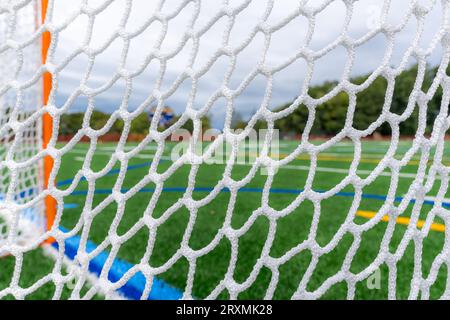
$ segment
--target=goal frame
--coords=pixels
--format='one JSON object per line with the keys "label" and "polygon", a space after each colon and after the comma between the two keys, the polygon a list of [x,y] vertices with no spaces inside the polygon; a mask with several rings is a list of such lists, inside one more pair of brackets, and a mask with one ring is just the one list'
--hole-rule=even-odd
{"label": "goal frame", "polygon": [[[56,215],[57,207],[56,200],[51,195],[47,195],[44,202],[44,206],[46,222],[46,228],[48,232],[53,227]],[[51,139],[53,132],[53,119],[51,115],[45,112],[42,118],[42,144],[43,149],[46,149]],[[50,94],[52,89],[52,74],[47,70],[43,75],[43,82],[42,86],[43,92],[43,107],[45,108],[48,103]],[[44,159],[43,170],[43,185],[47,190],[49,186],[49,178],[54,166],[54,160],[50,155],[46,155]],[[45,65],[49,48],[51,43],[51,36],[50,31],[45,30],[42,35],[42,63]],[[48,0],[40,0],[41,23],[44,24],[47,16],[48,4]],[[50,237],[44,242],[51,243],[55,242],[54,238]]]}

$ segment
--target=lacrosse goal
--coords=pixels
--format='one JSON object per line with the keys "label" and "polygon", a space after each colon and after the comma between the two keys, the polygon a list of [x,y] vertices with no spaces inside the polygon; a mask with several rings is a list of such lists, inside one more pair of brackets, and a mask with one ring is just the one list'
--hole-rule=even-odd
{"label": "lacrosse goal", "polygon": [[[397,3],[381,0],[378,13],[365,32],[355,37],[349,30],[358,16],[356,8],[372,1],[357,0],[295,1],[295,7],[283,10],[278,19],[271,19],[277,1],[269,0],[216,1],[215,11],[204,13],[207,0],[157,1],[151,10],[147,1],[119,0],[69,1],[73,9],[60,16],[62,0],[0,0],[0,263],[8,264],[10,272],[0,277],[0,297],[28,298],[45,286],[53,287],[49,298],[91,298],[95,296],[162,299],[221,298],[271,298],[318,299],[339,286],[344,298],[358,298],[359,287],[381,268],[387,298],[427,298],[440,286],[439,297],[450,298],[450,283],[446,271],[450,266],[450,251],[445,226],[450,216],[446,199],[450,169],[445,162],[450,80],[446,73],[450,55],[449,1],[409,1],[402,9],[403,17],[395,22],[389,19]],[[322,58],[342,48],[346,56],[343,73],[330,91],[317,97],[310,94],[313,76]],[[271,149],[278,123],[301,109],[307,114],[293,146],[283,157],[275,158]],[[321,116],[321,106],[342,96],[346,102],[343,121],[338,133],[316,142],[312,137],[316,120],[334,122]],[[360,94],[381,79],[385,84],[379,113],[365,129],[354,126]],[[318,32],[316,18],[334,4],[344,11],[336,38],[321,47],[312,45]],[[305,67],[294,72],[285,85],[299,80],[294,99],[283,109],[273,108],[271,100],[279,96],[273,83],[278,74],[301,60]],[[360,83],[352,83],[353,68],[360,48],[378,38],[384,39],[369,50],[382,52],[381,60]],[[264,83],[257,88],[261,96],[239,133],[232,130],[237,100],[257,80]],[[413,59],[417,72],[407,103],[400,114],[392,112],[397,80],[410,66]],[[219,100],[224,121],[219,134],[199,153],[197,147],[202,126]],[[247,166],[236,162],[240,145],[263,122],[265,131],[259,152]],[[298,44],[269,62],[276,34],[301,19],[305,28],[283,40]],[[381,127],[390,129],[381,157],[370,160],[364,155],[365,139],[374,135]],[[191,122],[192,138],[177,159],[167,159],[171,136]],[[331,149],[350,144],[348,167],[323,168],[323,161],[332,161]],[[418,120],[415,134],[402,154],[401,125],[413,116]],[[398,36],[414,24],[413,36],[395,67],[392,62],[395,46],[405,40]],[[207,174],[201,172],[223,144],[231,146],[225,164],[212,164]],[[421,40],[428,16],[437,10],[440,20],[435,20],[433,39],[424,45]],[[239,60],[243,52],[259,39],[261,44],[254,57],[244,68]],[[172,106],[179,116],[170,115],[163,128],[159,125],[176,91],[187,93]],[[342,219],[332,220],[326,206],[337,198],[349,199],[349,206],[332,203],[331,207],[342,212]],[[245,20],[247,28],[236,31],[235,23],[252,8],[262,8],[259,15]],[[315,180],[332,180],[336,173],[342,178],[325,190],[315,187]],[[382,203],[371,213],[364,213],[363,202],[375,198]],[[440,107],[429,120],[428,105],[440,93]],[[437,68],[428,86],[424,85],[432,55]],[[213,76],[207,78],[208,95],[201,104],[197,98],[206,95],[200,83],[213,70]],[[221,27],[221,36],[204,42],[208,31]],[[382,194],[368,196],[366,189],[379,182]],[[92,76],[104,65],[114,65],[109,75]],[[367,234],[373,235],[375,249],[366,249]],[[433,230],[441,230],[442,239],[428,241]],[[134,89],[147,94],[141,100],[132,98]],[[328,221],[328,236],[319,235],[324,221]],[[276,175],[281,175],[290,170],[281,187]],[[257,234],[249,245],[242,244],[251,233]],[[174,27],[179,37],[166,41]],[[432,245],[437,254],[429,256],[427,245]],[[108,55],[103,54],[116,45],[121,48]],[[158,250],[160,242],[175,248]],[[226,61],[223,69],[215,69],[218,61]],[[39,270],[40,258],[50,265]],[[194,234],[200,234],[199,238],[197,245],[192,244]],[[297,234],[304,232],[305,237],[294,243]],[[340,252],[336,261],[328,257],[335,252]],[[311,220],[295,220],[301,213]],[[289,227],[292,237],[279,231]],[[274,193],[280,206],[271,205]],[[201,263],[207,255],[214,256],[208,263]],[[130,66],[141,52],[140,63]],[[211,49],[209,55],[201,52],[204,47]],[[152,66],[147,78],[139,79]],[[164,80],[175,73],[169,85]],[[167,205],[174,193],[177,199]],[[218,180],[209,179],[218,172]],[[407,167],[415,161],[414,170]]]}

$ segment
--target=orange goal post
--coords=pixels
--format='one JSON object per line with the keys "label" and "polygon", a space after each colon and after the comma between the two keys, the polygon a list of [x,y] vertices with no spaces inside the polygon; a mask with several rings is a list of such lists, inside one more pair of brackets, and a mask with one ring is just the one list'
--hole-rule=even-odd
{"label": "orange goal post", "polygon": [[[51,195],[47,195],[45,199],[45,204],[46,226],[47,230],[50,230],[53,226],[56,214],[56,208],[57,204],[55,200]],[[42,120],[43,124],[42,129],[43,149],[46,149],[53,133],[53,119],[48,113],[44,113]],[[48,71],[43,74],[43,103],[44,107],[47,105],[52,87],[52,76]],[[44,187],[48,188],[50,174],[53,168],[54,159],[48,154],[44,159]],[[47,30],[42,33],[42,62],[45,66],[48,51],[51,41],[51,33]],[[43,24],[45,22],[48,5],[48,0],[41,0],[41,20]],[[45,242],[53,242],[54,238],[50,238]]]}

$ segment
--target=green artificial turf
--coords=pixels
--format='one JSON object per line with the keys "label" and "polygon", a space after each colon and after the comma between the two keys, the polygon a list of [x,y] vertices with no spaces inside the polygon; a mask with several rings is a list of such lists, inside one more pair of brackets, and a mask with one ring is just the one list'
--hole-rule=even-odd
{"label": "green artificial turf", "polygon": [[[313,203],[306,199],[292,213],[277,220],[275,236],[270,252],[271,257],[279,257],[308,238],[313,218]],[[195,298],[204,298],[218,285],[229,267],[231,252],[231,243],[227,238],[223,238],[214,249],[197,260],[193,291]],[[203,248],[212,241],[223,224],[230,201],[230,193],[222,192],[208,204],[199,208],[189,240],[189,246],[196,250]],[[182,207],[156,229],[156,239],[149,263],[153,268],[164,264],[179,250],[189,219],[189,209]],[[260,215],[244,235],[239,238],[238,255],[233,278],[239,283],[247,279],[260,255],[269,233],[269,218]],[[325,246],[333,237],[347,216],[354,197],[335,196],[321,201],[320,216],[315,239],[320,246]],[[274,295],[274,299],[290,299],[295,292],[313,258],[311,250],[304,250],[280,266],[278,283]],[[346,233],[332,251],[320,257],[317,265],[307,284],[307,291],[314,291],[341,269],[345,256],[354,240],[352,234]],[[361,243],[349,269],[355,274],[368,266],[378,254],[381,241],[387,226],[387,222],[381,222],[362,235]],[[124,235],[142,216],[153,195],[154,184],[149,182],[144,191],[137,193],[127,200],[123,216],[119,222],[118,235]],[[53,261],[42,254],[41,248],[26,254],[19,284],[25,288],[52,270]],[[238,229],[244,225],[254,210],[261,206],[262,196],[261,192],[239,192],[236,199],[231,221],[232,228]],[[397,298],[408,299],[414,263],[414,244],[410,242],[403,257],[397,265]],[[118,257],[132,263],[139,263],[146,249],[150,231],[144,226],[119,248]],[[98,244],[105,240],[118,209],[117,202],[111,201],[94,219],[89,232],[89,239]],[[272,182],[272,189],[303,190],[309,171],[291,168],[278,170]],[[348,169],[353,155],[353,146],[347,142],[326,150],[318,167]],[[82,168],[89,144],[78,144],[75,149],[63,157],[57,181],[71,179]],[[433,261],[444,245],[445,233],[430,231],[424,242],[422,252],[422,271],[427,275]],[[380,269],[381,289],[369,289],[365,280],[356,284],[355,299],[386,299],[388,292],[388,269],[384,263]],[[214,187],[222,177],[225,168],[224,164],[204,164],[197,170],[195,187],[202,188]],[[185,288],[189,265],[186,258],[181,258],[158,277],[181,290]],[[358,165],[358,170],[373,170],[388,146],[386,142],[363,142],[364,161]],[[273,273],[267,267],[263,267],[252,285],[238,296],[243,299],[258,299],[264,297]],[[61,225],[70,230],[75,226],[86,203],[86,195],[79,194],[65,197],[65,203],[75,204],[79,207],[64,210]],[[316,171],[312,189],[319,190],[329,190],[345,178],[346,174]],[[165,211],[182,197],[184,192],[162,192],[151,215],[155,218],[162,216]],[[110,159],[114,144],[98,144],[90,168],[94,171],[100,171]],[[183,165],[164,183],[164,188],[186,188],[191,166]],[[144,165],[127,171],[122,185],[125,189],[133,187],[147,174],[149,166]],[[270,193],[268,205],[277,210],[285,208],[299,195],[292,193]],[[363,193],[385,196],[389,188],[391,177],[379,176],[372,184],[363,189]],[[8,286],[15,261],[13,257],[0,259],[0,289]],[[322,298],[329,299],[346,299],[348,290],[346,282],[341,282],[329,288]],[[447,271],[443,266],[431,291],[431,298],[439,298],[446,286]],[[118,174],[109,174],[95,181],[95,190],[111,190],[118,179]],[[129,161],[128,167],[150,162],[155,150],[153,145]],[[53,297],[54,285],[50,282],[26,298],[47,299]],[[358,210],[377,211],[383,204],[383,200],[363,199]],[[245,188],[263,188],[268,176],[259,171]],[[390,246],[391,252],[395,251],[406,229],[405,225],[397,225]],[[235,165],[231,177],[237,180],[246,176],[251,168],[247,165]],[[406,193],[413,179],[401,177],[395,195],[400,196]],[[293,152],[297,142],[281,141],[281,153]],[[110,196],[106,193],[94,194],[91,207],[94,208]],[[303,158],[292,161],[289,165],[309,167],[311,161]],[[410,142],[401,142],[397,155],[398,159],[409,148]],[[157,170],[161,174],[173,164],[166,160],[159,163]],[[414,162],[402,169],[401,173],[415,173],[418,167]],[[207,197],[210,191],[200,191],[193,194],[195,201]],[[88,182],[82,181],[76,187],[77,191],[88,191]],[[431,205],[424,205],[420,218],[424,220]],[[429,195],[436,195],[440,183],[438,179]],[[170,157],[170,151],[174,144],[167,143],[164,155]],[[354,221],[358,224],[366,223],[368,219],[356,217]],[[356,191],[351,185],[341,191],[349,193]],[[230,293],[223,291],[218,298],[228,298]],[[410,205],[404,216],[409,215],[414,206]],[[70,293],[68,289],[63,291],[62,299]],[[119,168],[119,161],[113,168]],[[434,222],[444,223],[436,218]]]}

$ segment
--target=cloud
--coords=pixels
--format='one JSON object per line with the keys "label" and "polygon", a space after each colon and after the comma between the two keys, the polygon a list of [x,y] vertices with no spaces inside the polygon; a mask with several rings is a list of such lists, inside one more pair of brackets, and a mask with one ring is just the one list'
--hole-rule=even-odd
{"label": "cloud", "polygon": [[[71,1],[56,0],[54,23],[62,28],[53,60],[59,63],[76,50],[87,47],[100,52],[94,56],[94,66],[87,79],[88,85],[97,88],[109,82],[122,64],[130,72],[139,71],[133,79],[133,93],[130,98],[129,108],[135,108],[149,96],[156,85],[165,93],[191,62],[194,72],[208,71],[200,76],[196,85],[197,95],[192,107],[200,109],[213,93],[224,85],[231,67],[235,63],[228,83],[231,88],[237,88],[262,61],[271,68],[284,62],[307,43],[308,19],[300,15],[293,19],[289,18],[302,2],[317,8],[325,4],[323,11],[316,16],[316,27],[308,47],[314,50],[320,50],[337,39],[341,34],[345,19],[346,9],[343,1],[275,1],[272,11],[265,21],[268,26],[281,27],[272,34],[267,52],[264,51],[266,38],[261,31],[251,38],[253,32],[267,11],[266,1],[230,1],[231,8],[245,7],[236,17],[230,33],[225,32],[230,23],[228,17],[214,18],[221,9],[218,1],[201,1],[200,12],[196,17],[195,0],[182,7],[183,1],[175,0],[165,1],[160,11],[167,19],[166,27],[158,20],[151,21],[157,11],[157,1],[135,0],[129,16],[125,15],[126,1],[117,0],[96,13],[91,35],[86,15],[76,15],[80,8],[81,0]],[[306,73],[306,62],[298,59],[275,75],[270,107],[275,107],[292,100],[299,95]],[[347,34],[356,40],[368,33],[381,15],[383,2],[378,0],[363,0],[355,2],[355,8]],[[380,63],[387,48],[387,41],[382,34],[357,48],[355,63],[350,74],[359,75],[373,71]],[[339,80],[349,56],[343,47],[338,47],[316,62],[312,80],[313,85],[327,80]],[[57,101],[63,103],[80,83],[80,76],[88,70],[89,58],[82,52],[65,67],[61,75]],[[260,106],[267,83],[267,78],[258,75],[235,101],[235,108],[242,114],[248,117]],[[397,35],[391,61],[394,66],[399,64],[417,32],[418,23],[412,14],[401,32]],[[119,106],[124,93],[125,81],[120,81],[95,99],[97,107],[109,113]],[[428,1],[435,7],[426,17],[421,45],[429,46],[436,33],[440,30],[442,9],[439,2]],[[182,112],[186,108],[193,85],[188,78],[165,102],[177,112]],[[388,20],[395,25],[405,19],[411,1],[392,1]],[[213,61],[214,53],[227,42],[234,49],[246,44],[235,61],[226,56]],[[109,41],[126,17],[125,31],[140,35],[130,40],[128,53],[124,54],[125,43],[119,38]],[[198,50],[193,52],[194,44],[191,39],[180,47],[185,32],[193,20],[193,33],[200,33]],[[214,107],[213,124],[218,127],[223,121],[225,110],[223,100]],[[146,68],[141,68],[145,60],[152,52],[171,57],[162,64],[156,57]],[[439,64],[440,54],[438,47],[429,59],[431,64]],[[94,8],[100,8],[107,2],[103,0],[92,0],[88,3]],[[80,99],[71,110],[83,110],[85,100]]]}

